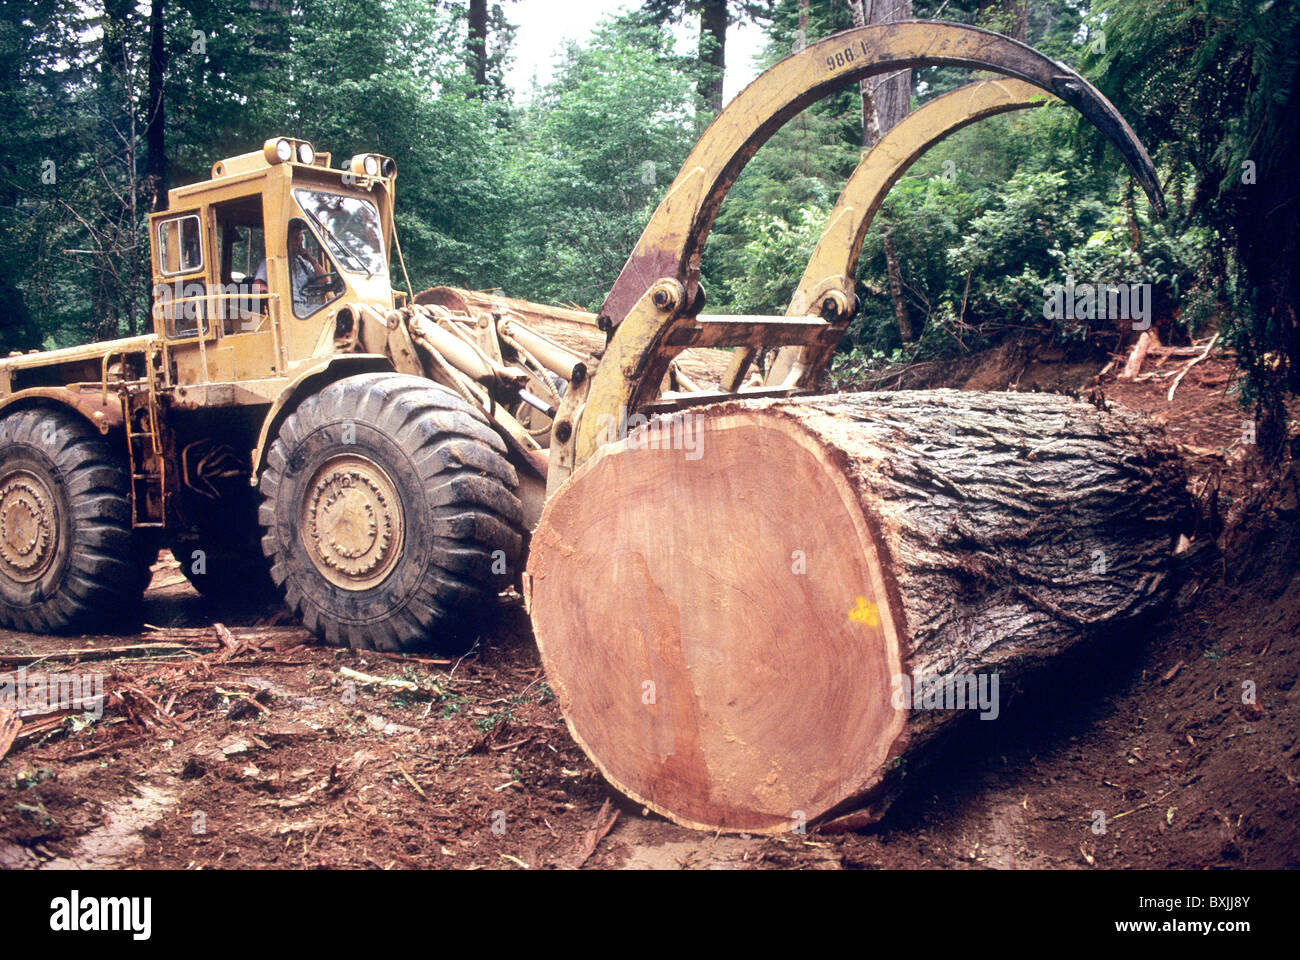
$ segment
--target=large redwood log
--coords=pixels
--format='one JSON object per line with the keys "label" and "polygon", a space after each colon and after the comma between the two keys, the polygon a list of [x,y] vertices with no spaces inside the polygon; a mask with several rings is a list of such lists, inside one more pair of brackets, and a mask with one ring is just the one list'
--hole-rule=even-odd
{"label": "large redwood log", "polygon": [[[863,807],[877,817],[892,796],[903,764],[943,730],[976,714],[996,715],[995,690],[1062,650],[1156,612],[1170,594],[1172,558],[1186,521],[1188,501],[1181,462],[1160,431],[1138,416],[1052,395],[923,391],[728,403],[653,423],[601,450],[550,499],[532,541],[525,592],[544,666],[572,734],[611,783],[629,796],[685,826],[772,834]],[[976,709],[928,709],[950,689],[970,693]]]}

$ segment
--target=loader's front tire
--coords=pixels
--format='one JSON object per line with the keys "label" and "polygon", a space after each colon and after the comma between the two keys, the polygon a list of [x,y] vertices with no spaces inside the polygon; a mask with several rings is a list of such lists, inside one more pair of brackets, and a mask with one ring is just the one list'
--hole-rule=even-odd
{"label": "loader's front tire", "polygon": [[517,474],[505,457],[506,447],[480,412],[451,390],[416,376],[380,373],[346,377],[304,401],[281,425],[260,481],[262,548],[271,563],[271,576],[306,627],[331,644],[394,652],[426,645],[458,647],[492,606],[497,593],[513,580],[523,540]]}
{"label": "loader's front tire", "polygon": [[28,409],[0,418],[0,625],[11,629],[43,633],[86,633],[120,622],[134,614],[149,579],[149,550],[132,527],[129,470],[124,452],[76,414],[53,409]]}

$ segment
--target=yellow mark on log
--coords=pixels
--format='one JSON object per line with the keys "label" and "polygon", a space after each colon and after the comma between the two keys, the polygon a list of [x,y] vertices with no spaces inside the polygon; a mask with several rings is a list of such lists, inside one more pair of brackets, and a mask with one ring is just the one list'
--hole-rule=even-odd
{"label": "yellow mark on log", "polygon": [[876,604],[867,600],[865,597],[859,596],[856,600],[856,605],[848,614],[850,620],[864,624],[870,627],[877,627],[879,623],[879,612]]}

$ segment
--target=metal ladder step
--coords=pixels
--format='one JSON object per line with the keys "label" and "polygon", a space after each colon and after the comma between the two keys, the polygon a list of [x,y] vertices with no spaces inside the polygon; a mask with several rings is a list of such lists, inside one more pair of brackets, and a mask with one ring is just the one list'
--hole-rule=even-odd
{"label": "metal ladder step", "polygon": [[162,503],[165,498],[163,471],[146,473],[142,469],[149,455],[158,455],[157,438],[151,429],[133,430],[134,414],[143,412],[147,419],[147,425],[152,425],[152,411],[146,406],[134,404],[133,400],[143,400],[143,395],[126,393],[123,397],[125,432],[130,471],[132,522],[135,527],[161,528],[166,524],[148,517],[145,506],[151,494],[156,494],[158,502]]}

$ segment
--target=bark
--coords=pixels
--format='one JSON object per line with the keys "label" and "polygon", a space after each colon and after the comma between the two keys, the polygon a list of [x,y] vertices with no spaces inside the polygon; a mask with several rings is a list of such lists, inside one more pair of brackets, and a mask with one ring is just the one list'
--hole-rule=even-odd
{"label": "bark", "polygon": [[[1247,354],[1256,377],[1269,383],[1270,389],[1257,408],[1259,451],[1270,458],[1280,452],[1287,436],[1283,389],[1300,395],[1300,269],[1300,207],[1296,186],[1300,181],[1300,123],[1286,123],[1273,150],[1259,161],[1256,182],[1239,187],[1233,217],[1240,260],[1254,289]],[[1290,93],[1283,115],[1295,117],[1300,108],[1300,63],[1284,86]],[[1226,260],[1214,266],[1217,279],[1228,275]]]}
{"label": "bark", "polygon": [[904,295],[901,268],[890,228],[882,225],[882,233],[890,297],[901,340],[905,343],[910,341],[915,337]]}
{"label": "bark", "polygon": [[925,391],[729,403],[647,426],[624,441],[604,447],[549,501],[532,541],[525,592],[543,662],[572,734],[610,781],[630,797],[688,827],[775,834],[865,807],[865,819],[877,818],[892,799],[904,767],[938,737],[979,712],[900,700],[914,676],[944,692],[981,681],[990,697],[1066,649],[1137,624],[1160,610],[1174,588],[1173,553],[1190,520],[1184,475],[1174,447],[1137,414],[1105,410],[1055,395]]}
{"label": "bark", "polygon": [[[864,147],[872,147],[887,132],[910,112],[911,70],[904,70],[891,74],[867,78],[859,83],[862,103],[862,143]],[[855,27],[912,19],[912,0],[847,0]]]}
{"label": "bark", "polygon": [[1124,203],[1126,220],[1129,238],[1129,247],[1132,252],[1139,252],[1141,245],[1141,232],[1136,213],[1135,200],[1134,181],[1130,178],[1127,184]]}

